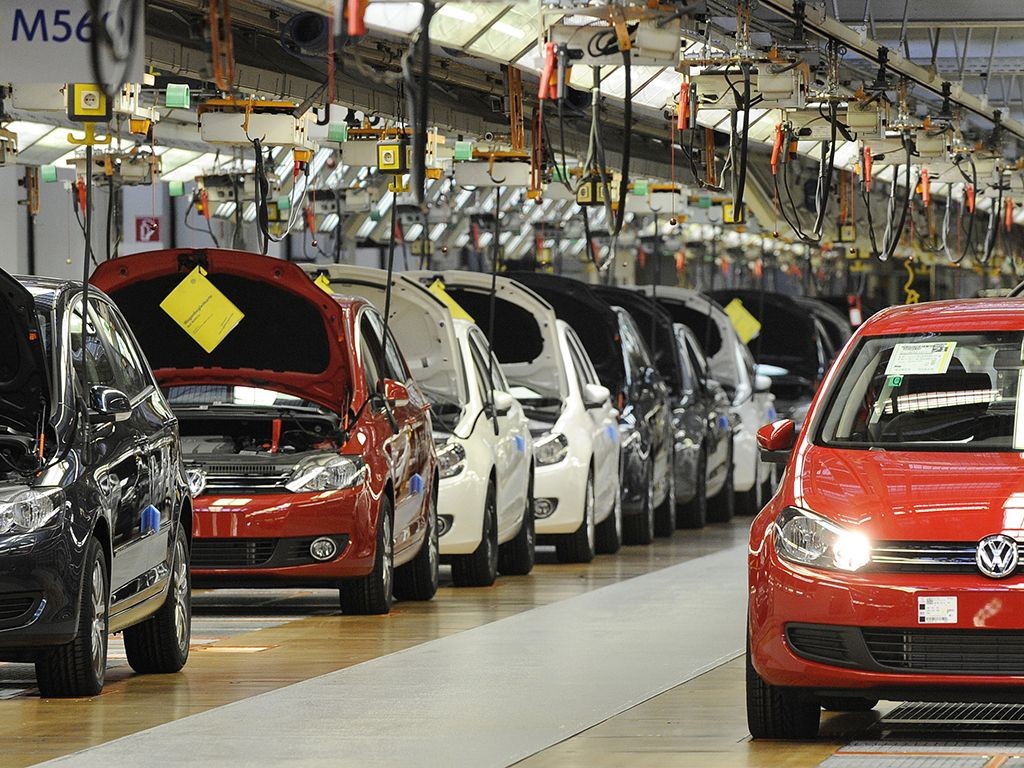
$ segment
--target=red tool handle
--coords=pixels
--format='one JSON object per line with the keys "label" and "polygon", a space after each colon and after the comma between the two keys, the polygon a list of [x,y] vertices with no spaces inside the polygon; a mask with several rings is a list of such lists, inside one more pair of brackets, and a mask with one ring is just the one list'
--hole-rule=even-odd
{"label": "red tool handle", "polygon": [[365,36],[367,32],[364,20],[365,7],[362,0],[347,0],[346,11],[348,33],[349,37],[358,37]]}
{"label": "red tool handle", "polygon": [[927,208],[930,206],[930,179],[928,170],[923,167],[921,174],[921,182],[920,180],[922,202],[924,207]]}
{"label": "red tool handle", "polygon": [[775,136],[771,158],[771,170],[773,176],[777,175],[778,166],[783,144],[782,124],[777,124],[775,128]]}
{"label": "red tool handle", "polygon": [[677,118],[677,130],[682,131],[686,129],[689,125],[690,111],[690,104],[689,99],[690,91],[688,83],[682,82],[680,86],[679,97],[679,102]]}
{"label": "red tool handle", "polygon": [[1008,198],[1005,202],[1005,228],[1006,232],[1010,232],[1013,225],[1013,215],[1014,203],[1012,198]]}
{"label": "red tool handle", "polygon": [[208,194],[205,188],[199,191],[201,212],[205,219],[210,220],[211,216],[210,208],[208,198]]}
{"label": "red tool handle", "polygon": [[551,97],[551,80],[556,64],[555,45],[552,41],[545,44],[545,60],[543,69],[541,74],[538,95],[538,99],[542,101]]}
{"label": "red tool handle", "polygon": [[869,146],[865,146],[863,152],[863,177],[866,191],[870,193],[871,189],[873,157]]}
{"label": "red tool handle", "polygon": [[968,183],[965,188],[965,201],[968,212],[974,213],[975,209],[975,189],[973,184]]}

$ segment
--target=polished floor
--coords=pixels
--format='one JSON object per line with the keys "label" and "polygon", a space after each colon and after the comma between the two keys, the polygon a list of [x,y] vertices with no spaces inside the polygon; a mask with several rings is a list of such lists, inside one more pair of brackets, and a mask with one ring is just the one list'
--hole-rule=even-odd
{"label": "polished floor", "polygon": [[183,674],[164,676],[133,676],[117,643],[112,643],[109,682],[102,696],[89,700],[41,700],[34,691],[29,666],[0,664],[0,707],[6,727],[0,766],[29,766],[50,760],[72,766],[398,766],[636,766],[748,767],[846,765],[850,742],[875,736],[885,709],[861,715],[826,715],[822,739],[810,744],[752,743],[746,731],[743,704],[743,606],[745,598],[745,519],[688,533],[577,566],[558,565],[547,551],[530,577],[501,579],[490,589],[442,588],[433,603],[399,603],[389,617],[341,616],[332,591],[224,591],[196,593],[193,654]]}

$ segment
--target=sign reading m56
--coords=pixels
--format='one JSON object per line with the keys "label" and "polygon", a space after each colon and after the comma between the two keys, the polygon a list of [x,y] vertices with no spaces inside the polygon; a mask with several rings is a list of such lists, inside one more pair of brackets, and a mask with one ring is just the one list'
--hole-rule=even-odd
{"label": "sign reading m56", "polygon": [[[104,11],[99,20],[93,18],[88,0],[8,0],[0,4],[0,78],[16,87],[19,83],[94,82],[100,77],[109,85],[141,79],[143,68],[144,3],[131,0],[107,0],[99,4]],[[95,24],[104,24],[112,43],[101,51],[99,72],[94,72],[90,51],[96,32]]]}

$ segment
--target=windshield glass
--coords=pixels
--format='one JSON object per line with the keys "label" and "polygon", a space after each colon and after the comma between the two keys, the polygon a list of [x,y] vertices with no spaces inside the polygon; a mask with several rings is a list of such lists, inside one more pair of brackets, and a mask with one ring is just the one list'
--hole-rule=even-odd
{"label": "windshield glass", "polygon": [[445,432],[453,432],[462,416],[464,406],[450,394],[441,393],[425,387],[420,387],[430,404],[435,428]]}
{"label": "windshield glass", "polygon": [[861,342],[834,389],[818,439],[825,444],[841,447],[909,450],[997,451],[1024,450],[1024,431],[1018,399],[1021,376],[1024,333],[1017,331],[962,334],[927,334],[869,338]]}
{"label": "windshield glass", "polygon": [[242,386],[216,385],[185,385],[166,387],[164,391],[169,403],[175,408],[199,406],[204,407],[270,408],[306,409],[312,412],[328,413],[327,410],[316,404],[290,394],[278,392],[272,390]]}

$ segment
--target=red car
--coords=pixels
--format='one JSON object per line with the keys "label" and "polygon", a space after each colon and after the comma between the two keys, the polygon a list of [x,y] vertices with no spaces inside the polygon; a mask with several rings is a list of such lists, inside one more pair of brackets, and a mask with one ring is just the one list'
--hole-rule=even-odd
{"label": "red car", "polygon": [[861,326],[825,379],[798,437],[790,420],[763,427],[757,438],[771,459],[788,462],[780,490],[756,518],[750,533],[747,677],[747,719],[754,738],[811,738],[818,732],[821,707],[846,711],[870,709],[878,699],[952,701],[1024,701],[1024,436],[1024,303],[1014,299],[939,302],[886,310]]}
{"label": "red car", "polygon": [[385,346],[383,319],[367,301],[334,298],[319,287],[296,265],[251,253],[211,250],[162,250],[103,262],[91,279],[118,304],[136,334],[179,421],[184,462],[206,471],[206,489],[195,499],[192,571],[196,584],[339,587],[342,610],[349,613],[387,613],[393,597],[429,600],[437,589],[438,541],[436,522],[437,472],[428,402],[415,384],[392,337]]}

